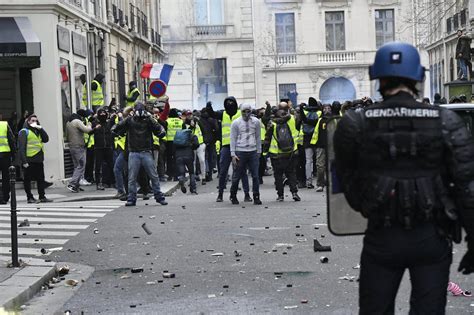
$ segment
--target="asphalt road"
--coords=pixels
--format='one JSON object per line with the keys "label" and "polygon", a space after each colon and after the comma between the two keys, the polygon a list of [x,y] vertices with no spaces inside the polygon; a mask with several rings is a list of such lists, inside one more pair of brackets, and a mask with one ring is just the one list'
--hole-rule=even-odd
{"label": "asphalt road", "polygon": [[[237,206],[231,205],[226,194],[224,203],[216,203],[216,181],[198,187],[199,196],[185,195],[178,191],[169,201],[169,206],[157,206],[153,200],[139,202],[137,207],[116,209],[69,241],[61,252],[55,253],[55,259],[74,265],[70,276],[80,281],[79,287],[67,287],[60,283],[54,289],[44,291],[29,304],[24,313],[49,314],[58,309],[58,315],[69,309],[74,314],[117,314],[124,313],[147,314],[251,314],[255,313],[286,314],[357,314],[358,296],[358,268],[362,237],[334,237],[328,231],[326,225],[325,194],[305,189],[300,192],[303,201],[296,203],[288,195],[284,203],[276,202],[272,177],[265,177],[266,182],[262,189],[262,207],[242,202]],[[449,296],[447,314],[465,314],[474,312],[474,298]],[[406,274],[397,299],[397,313],[407,314],[410,289]],[[474,290],[474,279],[454,272],[451,279],[467,290]],[[332,248],[332,252],[318,253],[313,252],[313,237]],[[457,265],[465,248],[456,246],[453,271]],[[95,270],[88,279],[85,265]],[[329,263],[320,263],[320,256],[327,256]],[[174,273],[174,278],[165,278],[163,272]],[[143,222],[152,234],[148,235],[142,227]],[[132,268],[141,268],[138,273],[132,273]],[[345,276],[352,280],[338,279]],[[100,233],[94,234],[94,227]]]}

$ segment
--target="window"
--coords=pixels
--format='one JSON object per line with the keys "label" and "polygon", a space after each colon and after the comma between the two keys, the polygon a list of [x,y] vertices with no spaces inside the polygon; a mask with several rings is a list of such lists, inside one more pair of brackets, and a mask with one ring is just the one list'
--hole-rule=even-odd
{"label": "window", "polygon": [[282,13],[280,14],[275,14],[275,24],[276,44],[276,48],[278,53],[293,53],[296,51],[295,36],[295,22],[294,13]]}
{"label": "window", "polygon": [[292,83],[288,84],[279,84],[279,96],[280,100],[285,99],[290,99],[293,104],[293,106],[297,106],[297,97],[296,84]]}
{"label": "window", "polygon": [[467,14],[466,9],[464,9],[459,13],[460,17],[460,22],[462,26],[465,26],[467,21],[467,16],[466,18]]}
{"label": "window", "polygon": [[460,29],[459,28],[459,21],[458,14],[455,14],[453,17],[453,26],[454,30]]}
{"label": "window", "polygon": [[195,25],[223,25],[223,0],[194,0],[195,10]]}
{"label": "window", "polygon": [[395,40],[394,35],[394,10],[390,9],[385,9],[383,10],[375,10],[375,17],[376,39],[376,47],[378,48],[384,44]]}
{"label": "window", "polygon": [[326,12],[325,15],[326,37],[326,48],[328,51],[341,50],[345,50],[345,33],[344,16],[344,12],[340,11],[335,12]]}
{"label": "window", "polygon": [[199,96],[199,106],[204,107],[208,101],[212,101],[215,104],[222,104],[227,95],[228,90],[227,81],[226,58],[220,58],[218,59],[201,59],[197,60],[197,72]]}
{"label": "window", "polygon": [[451,17],[446,20],[447,28],[447,32],[449,35],[452,31],[452,19]]}

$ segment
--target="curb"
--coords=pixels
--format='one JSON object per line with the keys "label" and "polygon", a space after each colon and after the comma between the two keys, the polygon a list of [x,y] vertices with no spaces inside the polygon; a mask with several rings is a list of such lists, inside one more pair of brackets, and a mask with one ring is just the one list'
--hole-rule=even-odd
{"label": "curb", "polygon": [[[56,263],[51,263],[47,266],[41,265],[41,263],[35,263],[35,265],[28,265],[22,268],[16,273],[0,284],[0,288],[4,288],[0,294],[1,302],[2,303],[0,307],[7,310],[17,310],[41,290],[42,285],[47,282],[56,275]],[[36,272],[37,276],[30,276],[35,274]],[[48,269],[45,273],[44,269]]]}

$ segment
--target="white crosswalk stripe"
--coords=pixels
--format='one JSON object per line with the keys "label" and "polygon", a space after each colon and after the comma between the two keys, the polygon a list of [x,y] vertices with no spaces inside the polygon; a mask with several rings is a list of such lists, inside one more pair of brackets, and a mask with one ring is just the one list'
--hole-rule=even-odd
{"label": "white crosswalk stripe", "polygon": [[[17,208],[17,218],[18,224],[22,223],[24,220],[28,220],[29,226],[18,227],[19,257],[47,256],[52,252],[60,249],[67,243],[69,239],[77,235],[94,223],[123,204],[109,201],[101,201],[89,206],[84,206],[80,204],[72,203],[50,204],[46,205],[40,204],[19,204]],[[10,205],[0,205],[0,255],[11,255],[11,246]],[[42,250],[46,250],[46,254],[42,254]]]}

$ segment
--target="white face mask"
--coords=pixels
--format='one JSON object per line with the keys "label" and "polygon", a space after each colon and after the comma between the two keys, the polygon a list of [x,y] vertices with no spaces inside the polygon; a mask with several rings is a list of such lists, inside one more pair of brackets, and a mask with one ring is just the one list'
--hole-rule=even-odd
{"label": "white face mask", "polygon": [[36,128],[38,125],[36,121],[31,124],[30,125],[31,127]]}

